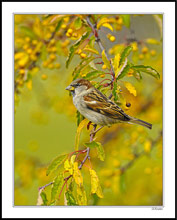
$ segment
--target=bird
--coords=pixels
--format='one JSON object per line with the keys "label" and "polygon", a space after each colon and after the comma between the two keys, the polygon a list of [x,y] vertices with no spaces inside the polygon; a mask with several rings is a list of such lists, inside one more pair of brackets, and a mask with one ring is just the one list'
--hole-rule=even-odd
{"label": "bird", "polygon": [[78,111],[86,118],[93,123],[97,125],[110,127],[111,125],[122,122],[132,124],[137,124],[145,127],[149,129],[152,129],[152,124],[151,124],[147,122],[133,117],[126,114],[118,105],[108,98],[96,88],[92,85],[90,81],[87,80],[82,78],[79,78],[73,81],[72,81],[70,85],[66,87],[66,90],[68,90],[71,92],[73,99],[73,103]]}

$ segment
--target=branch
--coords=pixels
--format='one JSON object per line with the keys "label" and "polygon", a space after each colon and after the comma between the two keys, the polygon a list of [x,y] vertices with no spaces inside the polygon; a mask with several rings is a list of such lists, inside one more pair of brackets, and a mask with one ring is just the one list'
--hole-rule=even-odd
{"label": "branch", "polygon": [[97,31],[96,23],[93,25],[90,20],[91,15],[88,15],[86,19],[88,24],[91,28],[94,35],[97,43],[101,50],[101,53],[104,49],[106,57],[110,62],[111,67],[112,79],[112,83],[115,79],[115,74],[112,64],[108,55],[106,51],[101,42],[100,38],[98,34],[98,29]]}

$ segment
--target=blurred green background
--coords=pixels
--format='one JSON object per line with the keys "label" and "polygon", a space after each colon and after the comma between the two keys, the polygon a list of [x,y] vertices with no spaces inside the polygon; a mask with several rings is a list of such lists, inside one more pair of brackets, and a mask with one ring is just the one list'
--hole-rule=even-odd
{"label": "blurred green background", "polygon": [[[126,101],[131,103],[131,107],[125,113],[149,122],[153,124],[153,129],[149,131],[145,128],[134,125],[127,125],[121,124],[115,125],[110,128],[105,128],[98,133],[96,140],[102,143],[105,149],[106,157],[104,162],[98,160],[95,155],[95,150],[91,151],[91,161],[94,168],[97,172],[103,189],[104,199],[99,199],[94,196],[89,195],[90,180],[85,167],[82,171],[84,178],[84,183],[89,199],[89,205],[162,205],[162,104],[162,51],[161,30],[159,27],[158,19],[151,15],[131,15],[130,24],[129,29],[123,23],[120,30],[114,30],[113,34],[116,38],[115,42],[110,42],[106,35],[111,31],[105,28],[99,32],[103,45],[109,52],[111,58],[114,54],[114,45],[127,43],[127,38],[135,38],[143,43],[138,46],[138,50],[133,53],[131,59],[138,64],[150,65],[160,73],[160,81],[144,73],[143,78],[140,82],[130,76],[126,76],[123,81],[131,82],[136,89],[137,93],[136,97],[129,93],[126,89],[122,88]],[[56,50],[52,52],[56,55],[55,64],[61,64],[53,68],[47,68],[44,63],[46,58],[50,54],[50,51],[42,51],[43,56],[35,60],[35,65],[29,70],[31,77],[27,82],[19,84],[18,92],[15,91],[15,122],[14,133],[15,141],[14,145],[15,149],[15,178],[14,182],[15,186],[14,197],[15,205],[36,205],[39,187],[52,181],[52,176],[47,177],[45,173],[48,165],[57,155],[74,151],[75,136],[77,127],[76,120],[76,110],[72,103],[72,99],[64,88],[72,81],[71,73],[81,58],[74,58],[69,68],[65,69],[66,56],[68,52],[67,48],[72,44],[72,38],[66,47],[61,44],[67,40],[60,40],[59,33],[56,37]],[[44,15],[14,15],[15,29],[15,53],[25,51],[30,54],[30,43],[35,44],[32,33],[40,29],[39,26],[44,24],[43,19]],[[89,141],[89,134],[85,127],[81,135],[80,144],[80,148],[83,148],[82,143]],[[131,165],[122,176],[118,171],[118,167],[128,163],[133,160]],[[139,152],[143,149],[146,153],[135,160],[132,152],[135,150]],[[160,43],[150,44],[145,43],[148,38],[155,38]],[[15,61],[15,80],[18,79],[19,67]],[[52,33],[51,26],[44,34]],[[142,48],[148,48],[148,51],[144,53]],[[28,50],[24,49],[27,44]],[[23,28],[25,25],[28,29]],[[67,18],[64,22],[68,22]]]}

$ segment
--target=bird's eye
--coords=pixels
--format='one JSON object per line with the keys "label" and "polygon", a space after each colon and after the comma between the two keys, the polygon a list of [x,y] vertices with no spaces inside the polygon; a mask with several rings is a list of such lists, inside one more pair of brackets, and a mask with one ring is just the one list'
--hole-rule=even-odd
{"label": "bird's eye", "polygon": [[77,83],[72,86],[75,87],[75,88],[79,86],[81,84]]}

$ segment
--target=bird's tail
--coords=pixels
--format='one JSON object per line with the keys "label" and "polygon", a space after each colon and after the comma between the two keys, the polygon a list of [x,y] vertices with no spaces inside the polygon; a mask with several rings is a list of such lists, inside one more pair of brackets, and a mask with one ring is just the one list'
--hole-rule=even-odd
{"label": "bird's tail", "polygon": [[131,117],[131,119],[129,123],[141,125],[147,128],[152,129],[152,124],[149,123],[142,120]]}

